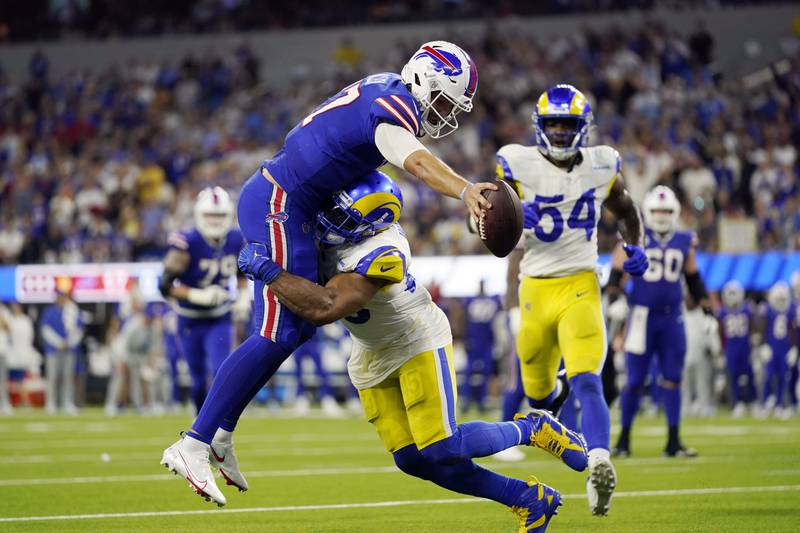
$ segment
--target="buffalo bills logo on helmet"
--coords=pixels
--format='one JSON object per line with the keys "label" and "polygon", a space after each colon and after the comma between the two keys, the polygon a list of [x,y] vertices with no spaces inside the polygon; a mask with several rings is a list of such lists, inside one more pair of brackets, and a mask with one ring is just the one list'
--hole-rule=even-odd
{"label": "buffalo bills logo on helmet", "polygon": [[[462,69],[461,62],[456,55],[446,51],[429,46],[423,46],[420,52],[413,58],[429,57],[432,60],[434,69],[451,77],[462,74]],[[477,82],[477,75],[474,80]]]}
{"label": "buffalo bills logo on helmet", "polygon": [[274,222],[283,223],[288,220],[289,216],[286,212],[282,211],[281,212],[269,213],[266,217],[266,222]]}

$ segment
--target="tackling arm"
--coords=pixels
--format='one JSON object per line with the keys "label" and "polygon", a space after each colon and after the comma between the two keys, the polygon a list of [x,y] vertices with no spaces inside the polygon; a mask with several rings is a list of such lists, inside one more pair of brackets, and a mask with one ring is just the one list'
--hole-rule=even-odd
{"label": "tackling arm", "polygon": [[643,243],[643,226],[640,214],[638,209],[630,197],[622,181],[621,176],[618,175],[613,184],[606,200],[605,205],[614,216],[621,222],[621,232],[623,237],[627,243],[641,247]]}
{"label": "tackling arm", "polygon": [[268,286],[276,294],[280,301],[301,318],[317,326],[327,324],[353,314],[366,305],[386,282],[381,280],[366,277],[356,273],[344,273],[334,276],[325,286],[321,286],[301,277],[282,271]]}
{"label": "tackling arm", "polygon": [[611,269],[608,281],[605,287],[605,291],[609,298],[609,301],[612,302],[618,298],[623,292],[623,288],[625,283],[625,273],[623,269],[623,265],[627,258],[627,256],[621,244],[614,248],[612,258]]}

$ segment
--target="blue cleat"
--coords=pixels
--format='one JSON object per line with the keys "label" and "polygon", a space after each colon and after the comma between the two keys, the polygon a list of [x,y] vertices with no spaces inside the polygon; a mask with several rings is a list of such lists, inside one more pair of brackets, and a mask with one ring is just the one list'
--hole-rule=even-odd
{"label": "blue cleat", "polygon": [[588,458],[587,447],[581,435],[568,429],[546,410],[533,410],[527,416],[519,414],[515,416],[515,420],[526,419],[531,423],[531,433],[529,445],[543,449],[555,457],[560,459],[572,469],[580,472],[586,469],[588,465]]}
{"label": "blue cleat", "polygon": [[519,533],[541,533],[545,532],[551,518],[558,513],[558,507],[562,505],[560,492],[539,482],[535,478],[527,483],[529,487],[520,495],[520,505],[513,506],[509,509],[517,516],[520,524]]}

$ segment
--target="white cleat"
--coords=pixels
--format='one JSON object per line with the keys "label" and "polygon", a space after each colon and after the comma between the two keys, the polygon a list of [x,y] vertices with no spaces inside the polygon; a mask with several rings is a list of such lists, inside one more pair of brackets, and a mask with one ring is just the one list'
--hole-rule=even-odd
{"label": "white cleat", "polygon": [[185,436],[171,446],[164,450],[161,461],[162,465],[175,474],[183,477],[189,484],[190,488],[207,501],[213,501],[220,507],[226,505],[226,499],[217,486],[209,462],[209,445],[188,436]]}
{"label": "white cleat", "polygon": [[212,465],[217,468],[222,476],[226,481],[226,485],[231,485],[235,487],[241,492],[247,491],[249,487],[245,478],[239,468],[238,461],[234,451],[233,442],[212,441],[210,449],[210,461]]}
{"label": "white cleat", "polygon": [[606,516],[609,512],[612,495],[616,485],[616,472],[609,458],[601,457],[589,457],[589,476],[587,480],[587,491],[589,506],[593,515],[598,516]]}
{"label": "white cleat", "polygon": [[746,405],[742,402],[738,402],[734,407],[731,414],[732,418],[739,419],[744,417],[747,413],[747,409]]}
{"label": "white cleat", "polygon": [[517,447],[512,447],[500,451],[496,453],[491,456],[492,459],[503,462],[518,462],[523,461],[526,457],[525,453]]}

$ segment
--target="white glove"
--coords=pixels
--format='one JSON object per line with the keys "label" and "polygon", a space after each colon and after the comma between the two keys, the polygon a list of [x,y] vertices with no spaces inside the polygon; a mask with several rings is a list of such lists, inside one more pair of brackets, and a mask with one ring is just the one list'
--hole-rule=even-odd
{"label": "white glove", "polygon": [[629,307],[625,297],[620,297],[607,307],[607,316],[612,320],[619,322],[625,322],[629,312]]}
{"label": "white glove", "polygon": [[798,360],[798,351],[797,347],[792,347],[787,354],[787,361],[789,368],[794,367]]}
{"label": "white glove", "polygon": [[212,307],[217,306],[230,300],[231,296],[227,290],[217,285],[212,285],[202,289],[192,288],[188,289],[187,297],[187,301],[193,304],[198,305]]}
{"label": "white glove", "polygon": [[771,348],[768,344],[764,344],[759,348],[758,353],[759,357],[762,362],[766,364],[772,359],[773,353]]}
{"label": "white glove", "polygon": [[245,322],[250,318],[252,300],[250,290],[240,290],[232,308],[235,321]]}

